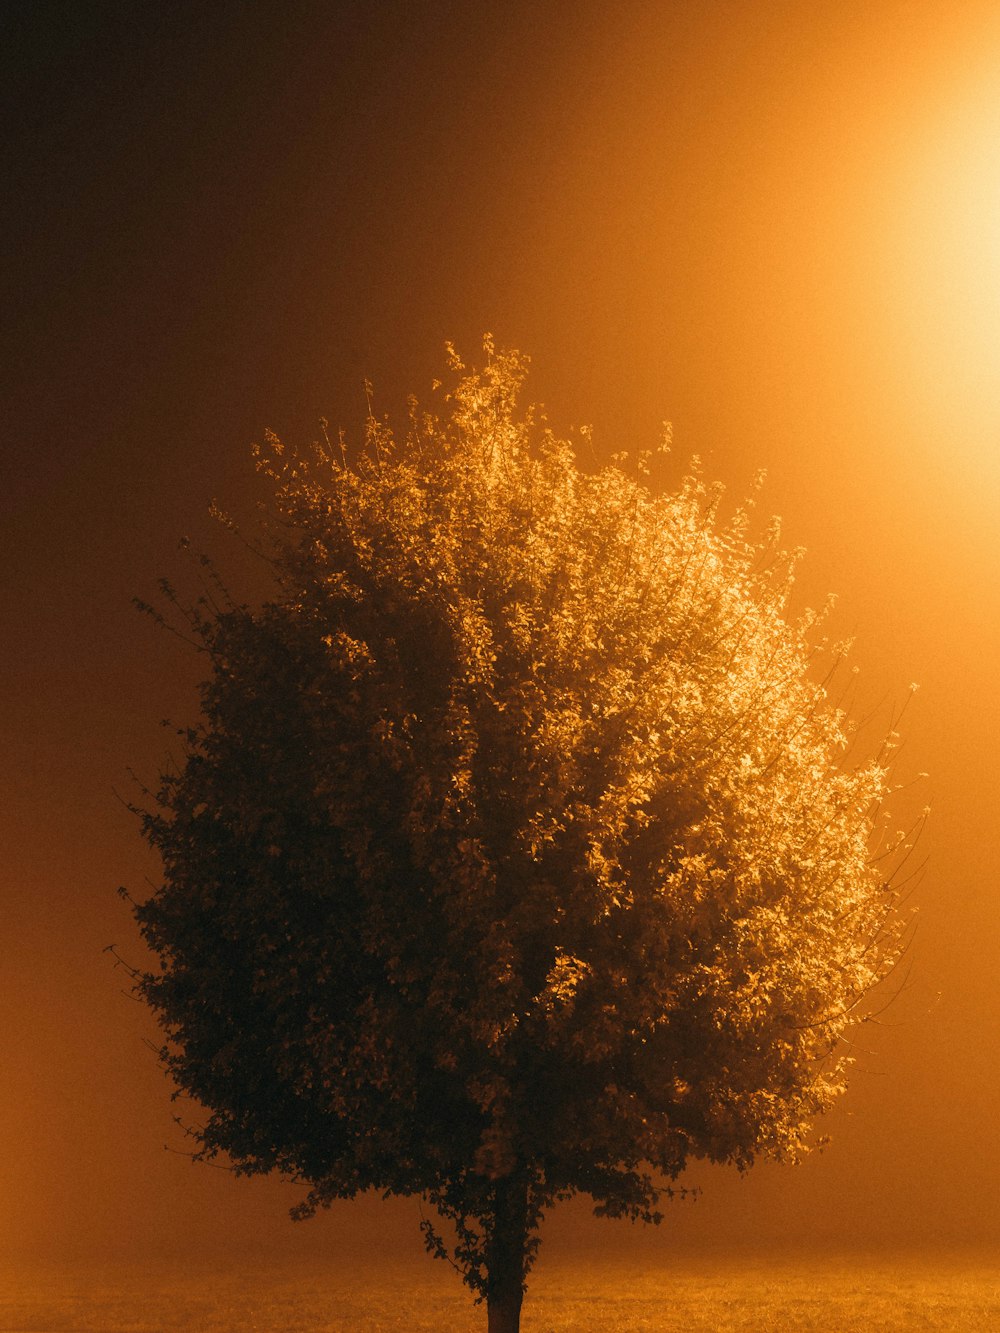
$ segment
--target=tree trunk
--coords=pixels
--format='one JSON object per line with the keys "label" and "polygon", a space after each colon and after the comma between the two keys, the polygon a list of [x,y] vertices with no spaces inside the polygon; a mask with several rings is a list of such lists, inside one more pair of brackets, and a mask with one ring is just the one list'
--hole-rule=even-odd
{"label": "tree trunk", "polygon": [[487,1297],[488,1333],[519,1333],[522,1298],[521,1283],[518,1279],[516,1290],[504,1293],[490,1291]]}
{"label": "tree trunk", "polygon": [[487,1248],[487,1297],[488,1333],[519,1333],[523,1289],[527,1232],[527,1182],[522,1178],[508,1177],[496,1183],[494,1226]]}

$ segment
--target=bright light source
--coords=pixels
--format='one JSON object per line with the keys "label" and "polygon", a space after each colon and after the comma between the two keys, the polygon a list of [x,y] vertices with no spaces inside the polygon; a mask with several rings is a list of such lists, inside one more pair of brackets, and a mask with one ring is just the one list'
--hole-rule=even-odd
{"label": "bright light source", "polygon": [[968,441],[973,455],[1000,475],[1000,83],[959,99],[931,130],[910,161],[895,233],[897,246],[891,284],[896,302],[895,321],[904,387],[916,412],[929,416],[950,437]]}

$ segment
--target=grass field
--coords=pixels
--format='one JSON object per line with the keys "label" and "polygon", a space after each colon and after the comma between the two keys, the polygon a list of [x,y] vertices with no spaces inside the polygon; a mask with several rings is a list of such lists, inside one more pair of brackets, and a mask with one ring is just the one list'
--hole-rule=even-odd
{"label": "grass field", "polygon": [[[865,1259],[721,1262],[679,1260],[657,1270],[621,1263],[539,1265],[522,1317],[522,1333],[760,1333],[764,1330],[814,1331],[818,1333],[907,1333],[911,1330],[949,1330],[955,1333],[992,1333],[1000,1328],[1000,1264],[954,1257],[929,1260],[910,1257],[896,1261]],[[325,1271],[303,1265],[227,1267],[217,1270],[55,1270],[5,1275],[0,1283],[0,1333],[278,1333],[484,1333],[485,1311],[474,1306],[456,1277],[428,1261],[387,1271],[353,1264]]]}

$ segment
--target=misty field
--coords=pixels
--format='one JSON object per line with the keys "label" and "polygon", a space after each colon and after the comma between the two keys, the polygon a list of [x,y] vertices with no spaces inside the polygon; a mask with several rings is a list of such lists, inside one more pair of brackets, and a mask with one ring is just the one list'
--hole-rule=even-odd
{"label": "misty field", "polygon": [[[910,1333],[911,1329],[982,1333],[1000,1328],[1000,1265],[954,1257],[926,1260],[909,1257],[898,1261],[863,1259],[753,1262],[680,1260],[658,1269],[623,1262],[539,1265],[522,1318],[523,1333],[755,1333],[765,1330],[814,1330],[818,1333]],[[352,1262],[323,1271],[314,1264],[224,1266],[220,1269],[90,1270],[6,1273],[0,1281],[0,1333],[237,1333],[483,1333],[485,1310],[472,1304],[456,1278],[436,1266],[404,1264],[385,1271]]]}

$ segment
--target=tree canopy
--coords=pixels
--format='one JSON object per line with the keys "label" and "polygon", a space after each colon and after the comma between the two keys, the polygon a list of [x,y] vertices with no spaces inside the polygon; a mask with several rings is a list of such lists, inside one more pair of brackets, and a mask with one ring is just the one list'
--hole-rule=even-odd
{"label": "tree canopy", "polygon": [[205,1107],[199,1148],[247,1173],[278,1171],[304,1183],[303,1213],[367,1189],[424,1196],[454,1228],[449,1240],[427,1227],[428,1247],[450,1255],[488,1307],[491,1330],[515,1329],[542,1213],[556,1201],[583,1192],[602,1214],[657,1221],[660,1197],[693,1157],[745,1167],[761,1155],[792,1158],[805,1147],[810,1124],[844,1089],[845,1032],[899,951],[897,897],[872,858],[871,831],[886,790],[886,758],[849,764],[847,720],[826,698],[815,617],[788,615],[794,558],[782,552],[776,526],[752,540],[748,507],[726,521],[697,469],[670,490],[661,481],[665,450],[593,468],[518,400],[527,361],[487,342],[484,368],[468,371],[453,353],[436,415],[414,405],[403,433],[372,417],[360,451],[333,440],[299,452],[269,435],[256,457],[271,491],[266,545],[275,591],[261,606],[204,601],[187,611],[207,666],[199,722],[187,731],[183,763],[164,777],[144,834],[163,859],[162,883],[136,914],[161,967],[138,982],[166,1032],[162,1056],[178,1087]]}

